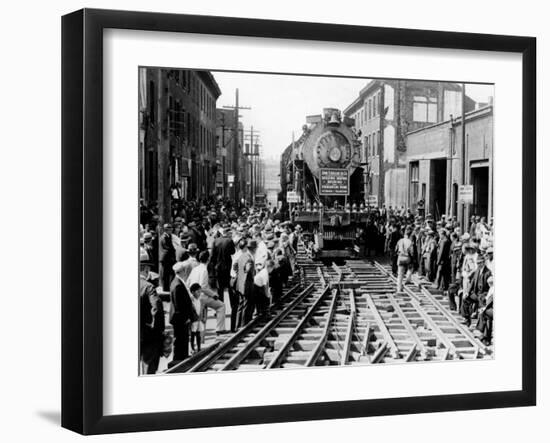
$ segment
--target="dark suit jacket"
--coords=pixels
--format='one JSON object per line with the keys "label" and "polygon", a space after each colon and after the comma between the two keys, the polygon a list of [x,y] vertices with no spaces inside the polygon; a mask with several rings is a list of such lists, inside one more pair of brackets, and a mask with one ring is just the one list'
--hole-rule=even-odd
{"label": "dark suit jacket", "polygon": [[441,240],[439,244],[438,249],[437,263],[440,265],[446,265],[450,263],[451,243],[449,239],[445,237],[445,238]]}
{"label": "dark suit jacket", "polygon": [[203,231],[201,227],[192,227],[194,228],[189,228],[190,243],[195,243],[198,247],[199,250],[202,251],[206,249],[206,236]]}
{"label": "dark suit jacket", "polygon": [[479,267],[471,274],[470,281],[469,296],[479,301],[483,303],[489,289],[488,279],[492,274],[488,267],[484,265]]}
{"label": "dark suit jacket", "polygon": [[162,343],[163,335],[165,327],[163,305],[159,298],[157,302],[157,311],[153,322],[151,311],[152,306],[150,300],[150,294],[155,292],[155,289],[153,285],[140,276],[139,284],[140,298],[140,341],[142,346],[158,346],[159,350]]}
{"label": "dark suit jacket", "polygon": [[175,253],[175,249],[173,245],[171,236],[165,233],[160,237],[159,250],[159,261],[166,264],[175,263],[176,259]]}
{"label": "dark suit jacket", "polygon": [[218,278],[224,278],[229,279],[229,275],[232,263],[232,256],[235,252],[235,248],[233,240],[227,237],[220,237],[215,240],[213,245],[209,272],[210,276]]}
{"label": "dark suit jacket", "polygon": [[170,299],[171,303],[170,312],[170,323],[173,325],[184,325],[188,319],[191,322],[196,320],[197,316],[193,307],[190,297],[190,295],[185,286],[179,278],[175,277],[172,281],[170,288]]}
{"label": "dark suit jacket", "polygon": [[239,258],[237,262],[237,278],[236,287],[237,291],[244,295],[249,291],[253,283],[254,269],[254,260],[250,253],[246,250]]}

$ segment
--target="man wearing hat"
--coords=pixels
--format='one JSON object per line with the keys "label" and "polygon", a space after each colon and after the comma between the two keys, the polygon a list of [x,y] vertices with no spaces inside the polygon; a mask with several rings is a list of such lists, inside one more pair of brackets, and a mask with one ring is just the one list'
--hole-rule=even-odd
{"label": "man wearing hat", "polygon": [[424,264],[424,271],[429,281],[434,281],[435,275],[435,258],[437,247],[435,239],[435,234],[432,229],[428,228],[426,231],[426,237],[422,249],[422,257]]}
{"label": "man wearing hat", "polygon": [[204,233],[201,233],[200,228],[196,221],[191,221],[188,226],[188,231],[190,238],[190,242],[195,243],[200,250],[204,250],[206,247],[206,237]]}
{"label": "man wearing hat", "polygon": [[159,242],[160,283],[164,291],[169,291],[170,285],[173,275],[172,267],[176,262],[176,252],[172,240],[172,226],[169,224],[163,224],[163,233]]}
{"label": "man wearing hat", "polygon": [[143,252],[140,255],[140,273],[139,286],[140,308],[139,314],[140,322],[140,356],[142,367],[142,373],[147,374],[155,374],[157,370],[163,344],[163,336],[165,327],[163,305],[153,285],[147,280],[151,269],[152,264],[147,253]]}
{"label": "man wearing hat", "polygon": [[451,253],[450,262],[451,269],[450,280],[451,284],[456,283],[457,279],[457,272],[459,268],[462,252],[462,244],[460,239],[457,233],[454,230],[451,234],[451,248],[450,255]]}
{"label": "man wearing hat", "polygon": [[173,267],[176,276],[173,280],[170,287],[170,322],[173,326],[174,330],[174,360],[183,360],[189,357],[189,327],[192,322],[196,320],[197,316],[193,307],[190,296],[183,278],[185,267],[183,262],[178,262]]}
{"label": "man wearing hat", "polygon": [[252,315],[255,307],[253,297],[253,279],[255,274],[254,255],[257,245],[256,241],[251,239],[246,244],[241,251],[241,253],[236,263],[236,284],[235,288],[239,299],[239,303],[236,328],[242,327],[252,319]]}
{"label": "man wearing hat", "polygon": [[441,290],[446,291],[450,282],[451,264],[451,243],[446,229],[441,229],[440,234],[440,238],[437,251],[437,275],[435,285],[437,287]]}
{"label": "man wearing hat", "polygon": [[264,240],[261,232],[257,232],[254,238],[256,240],[257,246],[256,250],[254,254],[254,258],[256,267],[264,267],[265,262],[268,258],[268,251],[266,243]]}
{"label": "man wearing hat", "polygon": [[[232,261],[232,256],[235,252],[235,245],[231,237],[231,230],[227,227],[220,229],[221,236],[215,239],[212,248],[212,253],[209,264],[209,277],[215,280],[219,299],[223,302],[224,300],[225,289],[229,289],[230,276]],[[231,330],[234,330],[234,324],[231,325]],[[231,316],[233,320],[233,313]]]}
{"label": "man wearing hat", "polygon": [[470,282],[467,294],[463,298],[461,313],[465,320],[466,325],[470,326],[472,316],[477,310],[480,305],[484,305],[489,288],[488,278],[491,276],[491,272],[485,264],[485,259],[480,253],[477,257],[477,269],[472,274],[470,278]]}
{"label": "man wearing hat", "polygon": [[147,253],[149,257],[149,261],[151,262],[151,270],[154,272],[158,272],[158,242],[153,242],[153,236],[151,232],[146,231],[143,235],[143,240],[144,242],[143,247]]}
{"label": "man wearing hat", "polygon": [[482,342],[486,345],[490,345],[492,337],[493,323],[493,313],[494,291],[494,279],[492,275],[488,277],[487,281],[489,288],[487,295],[486,304],[481,311],[476,327],[478,331],[480,331],[482,335]]}

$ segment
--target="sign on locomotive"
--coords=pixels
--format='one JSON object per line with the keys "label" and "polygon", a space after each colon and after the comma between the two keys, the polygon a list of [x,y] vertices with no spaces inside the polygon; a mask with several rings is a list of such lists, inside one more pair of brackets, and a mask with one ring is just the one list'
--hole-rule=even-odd
{"label": "sign on locomotive", "polygon": [[346,169],[322,168],[320,171],[320,179],[319,194],[325,196],[345,196],[349,195],[349,171]]}

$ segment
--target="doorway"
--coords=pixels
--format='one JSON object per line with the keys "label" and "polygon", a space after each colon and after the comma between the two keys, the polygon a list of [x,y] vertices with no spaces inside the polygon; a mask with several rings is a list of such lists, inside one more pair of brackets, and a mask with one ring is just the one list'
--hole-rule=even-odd
{"label": "doorway", "polygon": [[447,163],[446,159],[438,159],[434,160],[431,160],[430,171],[430,196],[429,209],[432,215],[438,220],[441,218],[441,215],[445,214],[446,209],[447,173]]}
{"label": "doorway", "polygon": [[471,171],[471,182],[473,186],[473,196],[472,215],[474,215],[487,218],[488,214],[489,177],[489,166],[472,166]]}

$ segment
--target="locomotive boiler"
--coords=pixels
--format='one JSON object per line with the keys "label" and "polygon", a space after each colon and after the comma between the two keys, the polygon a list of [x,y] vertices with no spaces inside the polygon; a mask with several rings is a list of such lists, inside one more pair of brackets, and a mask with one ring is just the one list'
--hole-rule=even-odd
{"label": "locomotive boiler", "polygon": [[367,214],[362,203],[364,198],[363,169],[360,160],[360,142],[353,129],[354,121],[342,116],[338,109],[325,108],[321,115],[307,117],[301,136],[292,142],[282,154],[281,167],[281,185],[283,206],[288,208],[290,216],[295,223],[299,223],[314,240],[317,257],[349,257],[354,250],[354,243],[360,227],[366,220]]}

